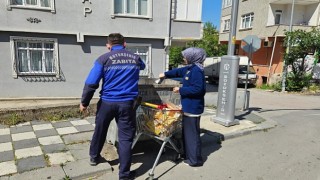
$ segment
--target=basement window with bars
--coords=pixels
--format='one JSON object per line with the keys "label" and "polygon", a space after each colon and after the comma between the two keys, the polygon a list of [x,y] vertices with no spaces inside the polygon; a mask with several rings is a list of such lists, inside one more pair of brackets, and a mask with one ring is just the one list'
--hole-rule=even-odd
{"label": "basement window with bars", "polygon": [[60,77],[60,71],[58,55],[58,46],[57,39],[39,38],[15,37],[11,37],[11,41],[13,72],[13,77],[16,78],[19,76],[35,76],[33,75],[42,76],[53,76]]}
{"label": "basement window with bars", "polygon": [[35,9],[48,10],[52,10],[50,11],[55,12],[55,9],[54,0],[7,0],[8,2],[8,9],[11,10],[11,8],[22,8]]}

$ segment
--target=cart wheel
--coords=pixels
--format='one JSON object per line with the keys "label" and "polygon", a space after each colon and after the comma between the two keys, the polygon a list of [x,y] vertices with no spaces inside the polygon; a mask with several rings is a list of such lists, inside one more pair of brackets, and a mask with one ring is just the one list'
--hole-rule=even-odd
{"label": "cart wheel", "polygon": [[179,162],[181,158],[181,154],[176,154],[174,157],[173,161],[176,163],[178,163]]}

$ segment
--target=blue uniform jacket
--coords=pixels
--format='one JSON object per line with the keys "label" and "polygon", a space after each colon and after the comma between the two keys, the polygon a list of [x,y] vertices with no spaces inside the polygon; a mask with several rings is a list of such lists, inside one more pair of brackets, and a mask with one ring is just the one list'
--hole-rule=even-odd
{"label": "blue uniform jacket", "polygon": [[112,47],[111,52],[106,53],[102,55],[95,61],[94,65],[89,74],[85,82],[81,102],[83,106],[88,106],[94,94],[95,90],[99,87],[99,83],[102,78],[102,87],[100,92],[100,96],[102,100],[109,101],[123,101],[134,100],[138,95],[138,88],[139,72],[145,68],[145,65],[138,55],[126,50],[123,46],[118,45]]}
{"label": "blue uniform jacket", "polygon": [[183,78],[182,82],[183,86],[181,87],[179,91],[181,96],[181,100],[182,108],[183,112],[194,114],[202,114],[204,110],[204,96],[206,92],[206,85],[204,73],[199,67],[195,65],[190,65],[192,66],[188,66],[181,68],[174,69],[169,71],[165,72],[165,76],[168,78],[182,77]]}

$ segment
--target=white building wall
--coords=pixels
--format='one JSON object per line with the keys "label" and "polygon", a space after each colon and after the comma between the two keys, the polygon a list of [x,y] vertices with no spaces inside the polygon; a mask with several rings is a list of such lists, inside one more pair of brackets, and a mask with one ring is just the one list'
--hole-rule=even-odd
{"label": "white building wall", "polygon": [[[291,9],[292,5],[291,2],[287,4],[270,4],[269,1],[255,0],[249,0],[247,1],[239,1],[239,7],[237,23],[237,31],[236,36],[237,40],[241,40],[248,35],[256,35],[261,38],[270,37],[277,35],[284,35],[286,30],[288,30],[290,22],[291,16]],[[316,3],[308,5],[302,5],[296,4],[294,9],[293,24],[294,25],[293,29],[311,30],[311,26],[319,25],[320,20],[319,3]],[[253,11],[254,15],[253,27],[250,29],[240,30],[241,20],[241,16],[245,14],[251,13]],[[221,14],[222,18],[220,24],[221,29],[223,28],[223,18],[231,15],[231,7],[223,8]],[[282,10],[282,15],[280,25],[275,25],[275,10]],[[219,41],[228,41],[229,36],[229,32],[224,32],[220,30],[220,34]],[[304,23],[308,23],[309,21],[313,23],[308,26],[304,25]]]}

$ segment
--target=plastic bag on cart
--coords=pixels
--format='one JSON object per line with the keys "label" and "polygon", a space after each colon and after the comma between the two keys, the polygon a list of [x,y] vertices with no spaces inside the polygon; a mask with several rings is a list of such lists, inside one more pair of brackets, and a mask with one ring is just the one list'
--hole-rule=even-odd
{"label": "plastic bag on cart", "polygon": [[153,108],[144,106],[140,106],[140,113],[138,117],[138,119],[140,126],[140,130],[146,133],[147,133],[161,137],[167,137],[180,130],[181,130],[181,125],[182,115],[181,110],[172,110],[168,108],[162,109]]}

